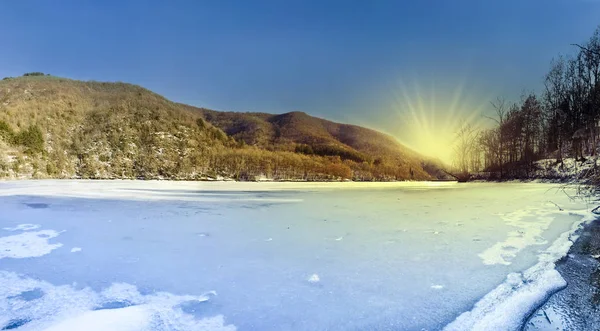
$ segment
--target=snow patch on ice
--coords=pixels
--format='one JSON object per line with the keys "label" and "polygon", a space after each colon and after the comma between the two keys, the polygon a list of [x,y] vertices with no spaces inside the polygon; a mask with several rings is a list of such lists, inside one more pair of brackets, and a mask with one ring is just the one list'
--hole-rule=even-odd
{"label": "snow patch on ice", "polygon": [[[19,330],[69,331],[74,330],[113,330],[120,331],[139,330],[174,331],[185,330],[234,331],[237,327],[226,324],[222,315],[200,319],[184,312],[180,307],[183,303],[208,301],[214,292],[199,296],[179,295],[163,292],[159,292],[148,295],[142,295],[135,286],[123,283],[116,283],[101,292],[94,291],[89,288],[76,289],[74,285],[55,286],[47,282],[24,277],[12,272],[0,271],[0,329],[17,321],[22,325]],[[35,290],[43,294],[28,301],[24,300],[20,294]]]}
{"label": "snow patch on ice", "polygon": [[577,211],[575,212],[560,212],[564,214],[581,216],[581,220],[574,223],[571,229],[563,234],[547,249],[538,256],[538,263],[522,273],[512,273],[508,275],[506,281],[500,285],[477,302],[471,311],[465,312],[444,328],[445,331],[484,330],[519,330],[524,320],[553,293],[566,286],[566,282],[555,268],[555,262],[567,254],[570,248],[577,237],[574,233],[585,223],[593,221],[597,216],[587,211]]}
{"label": "snow patch on ice", "polygon": [[79,252],[83,250],[79,247],[74,247],[71,249],[71,253]]}
{"label": "snow patch on ice", "polygon": [[9,227],[3,228],[4,230],[11,231],[29,231],[34,230],[40,228],[40,225],[36,224],[20,224],[15,227],[11,228]]}
{"label": "snow patch on ice", "polygon": [[42,231],[26,232],[16,235],[0,237],[0,259],[5,258],[20,258],[39,257],[48,254],[53,250],[62,246],[62,243],[50,244],[49,240],[58,236],[61,233],[53,230],[40,230]]}
{"label": "snow patch on ice", "polygon": [[435,284],[437,285],[432,285],[431,288],[436,290],[440,290],[444,288],[444,286],[443,285],[439,285]]}
{"label": "snow patch on ice", "polygon": [[516,230],[509,232],[506,240],[497,243],[487,249],[479,255],[485,265],[490,265],[499,264],[510,265],[513,258],[522,250],[531,245],[539,245],[547,243],[542,237],[543,232],[548,229],[555,217],[549,215],[559,212],[541,209],[532,208],[525,210],[520,210],[501,216],[508,226],[516,227]]}
{"label": "snow patch on ice", "polygon": [[152,316],[150,310],[143,306],[132,306],[119,309],[88,311],[75,317],[61,322],[55,325],[45,329],[45,331],[76,331],[84,329],[90,331],[102,331],[107,330],[118,331],[141,330],[149,329]]}

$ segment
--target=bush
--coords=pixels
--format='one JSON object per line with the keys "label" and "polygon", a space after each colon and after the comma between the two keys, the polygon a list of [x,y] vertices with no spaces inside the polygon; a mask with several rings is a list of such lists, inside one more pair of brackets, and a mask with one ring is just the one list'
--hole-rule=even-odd
{"label": "bush", "polygon": [[197,126],[201,129],[207,128],[206,127],[206,123],[203,118],[198,118],[196,121]]}
{"label": "bush", "polygon": [[47,163],[46,166],[46,173],[51,176],[57,176],[59,173],[58,168],[52,163]]}
{"label": "bush", "polygon": [[24,76],[43,76],[47,75],[41,72],[29,72],[31,73],[26,73],[22,75]]}
{"label": "bush", "polygon": [[0,137],[2,137],[5,141],[12,142],[14,134],[14,133],[11,127],[5,122],[0,120]]}
{"label": "bush", "polygon": [[343,148],[338,146],[324,145],[316,145],[318,146],[313,146],[312,150],[314,151],[314,154],[321,156],[338,156],[344,160],[351,160],[357,162],[361,162],[368,161],[367,157],[361,153],[351,150],[347,150]]}
{"label": "bush", "polygon": [[218,128],[214,127],[212,127],[211,130],[211,134],[212,138],[220,141],[223,142],[227,141],[228,137],[223,131]]}
{"label": "bush", "polygon": [[19,156],[12,162],[11,167],[15,175],[19,173],[24,162],[23,158]]}
{"label": "bush", "polygon": [[298,144],[300,145],[296,145],[295,150],[296,153],[300,153],[308,155],[310,155],[314,154],[314,152],[313,148],[309,145],[303,144]]}
{"label": "bush", "polygon": [[22,131],[16,135],[14,140],[16,144],[18,144],[27,147],[27,153],[38,153],[43,151],[44,143],[43,135],[40,129],[37,125],[32,125],[26,130]]}

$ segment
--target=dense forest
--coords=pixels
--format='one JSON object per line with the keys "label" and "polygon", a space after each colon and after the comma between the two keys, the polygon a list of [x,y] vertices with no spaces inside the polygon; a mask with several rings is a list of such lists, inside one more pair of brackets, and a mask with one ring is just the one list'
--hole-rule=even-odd
{"label": "dense forest", "polygon": [[457,171],[474,173],[485,172],[488,178],[531,178],[531,174],[538,169],[536,161],[547,158],[556,160],[556,164],[561,164],[565,158],[573,158],[582,162],[586,156],[596,156],[600,130],[600,26],[586,43],[573,44],[574,54],[556,57],[552,62],[544,80],[544,90],[539,94],[525,92],[519,101],[509,102],[501,97],[491,103],[494,109],[494,115],[486,116],[494,124],[493,128],[481,130],[465,124],[457,133],[457,142],[455,147]]}
{"label": "dense forest", "polygon": [[248,180],[301,180],[314,181],[343,180],[377,181],[400,180],[425,180],[442,176],[439,161],[430,160],[403,146],[391,137],[369,129],[322,120],[299,112],[276,115],[271,114],[220,112],[174,103],[157,94],[138,86],[122,83],[85,82],[56,77],[39,72],[32,72],[16,78],[8,77],[0,81],[0,178],[58,178],[210,180],[221,179]]}

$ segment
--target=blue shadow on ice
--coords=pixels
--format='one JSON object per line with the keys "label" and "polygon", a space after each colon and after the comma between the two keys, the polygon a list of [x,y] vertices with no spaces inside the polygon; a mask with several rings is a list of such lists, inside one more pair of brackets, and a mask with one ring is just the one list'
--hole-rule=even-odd
{"label": "blue shadow on ice", "polygon": [[113,301],[107,302],[96,308],[93,310],[101,310],[118,309],[128,307],[134,305],[130,302],[125,300],[126,301]]}
{"label": "blue shadow on ice", "polygon": [[18,295],[14,296],[8,297],[8,299],[20,299],[24,301],[30,301],[38,299],[44,296],[45,293],[40,289],[39,288],[35,288],[35,289],[28,291],[23,292]]}
{"label": "blue shadow on ice", "polygon": [[49,208],[49,204],[43,203],[24,203],[24,205],[30,208],[35,209],[45,209]]}
{"label": "blue shadow on ice", "polygon": [[0,330],[11,330],[19,328],[24,325],[31,321],[30,320],[22,319],[17,319],[9,321],[9,323]]}

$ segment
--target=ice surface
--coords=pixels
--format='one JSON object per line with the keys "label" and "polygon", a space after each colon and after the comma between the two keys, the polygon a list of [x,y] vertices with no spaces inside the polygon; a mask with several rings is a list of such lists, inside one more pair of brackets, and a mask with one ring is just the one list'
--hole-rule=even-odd
{"label": "ice surface", "polygon": [[79,329],[146,330],[422,330],[517,329],[522,317],[564,283],[553,264],[570,248],[570,236],[580,223],[590,219],[585,203],[572,200],[549,184],[365,183],[211,183],[113,181],[32,181],[0,183],[0,327],[21,330],[74,330]]}

